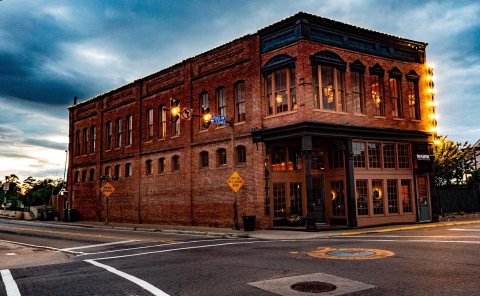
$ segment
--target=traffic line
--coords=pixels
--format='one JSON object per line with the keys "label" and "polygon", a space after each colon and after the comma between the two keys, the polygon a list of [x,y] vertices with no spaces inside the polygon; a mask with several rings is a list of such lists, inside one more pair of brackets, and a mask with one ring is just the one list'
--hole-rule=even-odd
{"label": "traffic line", "polygon": [[61,249],[59,250],[63,251],[68,251],[82,249],[99,247],[104,246],[114,245],[119,244],[125,244],[127,243],[139,241],[140,240],[125,240],[127,241],[122,241],[107,243],[91,245],[82,246],[78,247],[74,247]]}
{"label": "traffic line", "polygon": [[21,295],[17,285],[9,269],[5,269],[0,271],[1,276],[6,290],[7,296],[19,296]]}
{"label": "traffic line", "polygon": [[84,261],[96,266],[99,267],[106,269],[108,271],[128,280],[134,283],[153,294],[153,295],[160,296],[168,296],[170,295],[166,293],[156,287],[145,281],[136,277],[126,273],[107,265],[97,262],[93,260],[84,260]]}
{"label": "traffic line", "polygon": [[[13,241],[4,240],[0,240],[0,242],[3,242],[18,245],[35,248],[45,249],[55,251],[62,252],[62,251],[62,250],[57,248],[46,246],[30,244]],[[83,254],[83,252],[71,251],[63,251],[63,252],[74,254]]]}
{"label": "traffic line", "polygon": [[480,232],[480,229],[476,229],[460,228],[452,228],[447,230],[454,231],[458,231],[473,232]]}

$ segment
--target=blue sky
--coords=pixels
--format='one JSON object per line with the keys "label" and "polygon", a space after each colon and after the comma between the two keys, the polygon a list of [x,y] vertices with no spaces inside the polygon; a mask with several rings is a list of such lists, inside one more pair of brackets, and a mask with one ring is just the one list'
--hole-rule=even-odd
{"label": "blue sky", "polygon": [[301,11],[393,35],[428,43],[427,60],[435,65],[435,86],[437,93],[440,132],[453,140],[475,142],[480,138],[480,95],[480,5],[480,1],[440,1],[306,0],[284,1],[271,0],[229,1],[155,1],[151,0],[125,1],[74,0],[70,1],[2,0],[0,4],[0,178],[15,172],[22,180],[27,177],[63,177],[65,154],[68,138],[68,107],[74,95],[83,100],[115,88],[249,33],[254,33],[259,29]]}

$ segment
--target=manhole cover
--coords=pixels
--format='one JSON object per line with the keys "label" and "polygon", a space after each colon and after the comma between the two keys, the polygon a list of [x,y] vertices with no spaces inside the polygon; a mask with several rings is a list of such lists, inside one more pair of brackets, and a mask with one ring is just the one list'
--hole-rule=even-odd
{"label": "manhole cover", "polygon": [[394,253],[389,251],[376,249],[354,248],[338,248],[340,249],[324,247],[326,248],[318,248],[313,251],[307,252],[307,255],[318,258],[334,259],[353,260],[379,259],[391,256],[394,256]]}
{"label": "manhole cover", "polygon": [[290,287],[294,290],[301,292],[312,293],[320,293],[327,292],[335,290],[338,286],[329,283],[317,281],[308,281],[306,282],[301,282],[293,284]]}

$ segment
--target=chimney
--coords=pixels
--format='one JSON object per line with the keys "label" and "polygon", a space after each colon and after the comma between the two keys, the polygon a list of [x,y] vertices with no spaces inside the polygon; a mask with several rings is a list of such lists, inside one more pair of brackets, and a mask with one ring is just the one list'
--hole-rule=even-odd
{"label": "chimney", "polygon": [[77,96],[74,96],[74,103],[72,104],[76,105],[77,104],[77,100],[78,100]]}

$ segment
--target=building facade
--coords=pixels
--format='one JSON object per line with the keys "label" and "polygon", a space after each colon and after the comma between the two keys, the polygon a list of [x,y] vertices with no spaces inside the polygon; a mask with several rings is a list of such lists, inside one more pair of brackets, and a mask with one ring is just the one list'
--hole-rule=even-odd
{"label": "building facade", "polygon": [[[104,220],[108,212],[109,221],[218,226],[230,227],[235,224],[235,216],[254,215],[258,229],[293,223],[360,226],[405,222],[428,221],[432,218],[430,189],[432,177],[430,157],[435,127],[432,73],[426,64],[425,51],[427,44],[364,29],[304,13],[299,13],[284,20],[138,80],[70,107],[69,207],[78,209],[83,220]],[[214,115],[224,115],[230,124],[211,124],[207,129],[198,117],[170,122],[170,98],[179,99],[181,109],[198,115],[207,106]],[[226,182],[235,169],[244,180],[244,186],[235,194]],[[107,200],[99,190],[104,182],[106,178],[116,188]]]}

